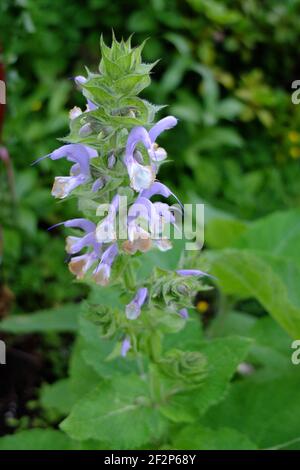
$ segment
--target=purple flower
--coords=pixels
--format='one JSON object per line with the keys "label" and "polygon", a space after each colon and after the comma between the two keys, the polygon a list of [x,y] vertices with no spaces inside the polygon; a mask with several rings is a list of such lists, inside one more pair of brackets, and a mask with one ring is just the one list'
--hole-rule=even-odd
{"label": "purple flower", "polygon": [[70,120],[74,120],[75,119],[81,115],[82,115],[82,109],[76,106],[72,108],[69,112],[69,116]]}
{"label": "purple flower", "polygon": [[85,137],[89,136],[93,131],[90,123],[86,123],[80,128],[78,132],[79,136],[84,138]]}
{"label": "purple flower", "polygon": [[104,252],[102,256],[99,264],[93,272],[93,277],[97,284],[104,286],[106,286],[109,282],[111,271],[111,267],[114,261],[114,260],[118,253],[118,248],[116,242],[107,248]]}
{"label": "purple flower", "polygon": [[79,75],[74,78],[75,83],[79,86],[81,86],[86,83],[87,79],[83,76]]}
{"label": "purple flower", "polygon": [[174,193],[165,185],[157,181],[152,184],[148,189],[145,189],[140,192],[139,197],[142,197],[150,199],[152,196],[156,195],[160,195],[166,198],[169,198],[170,196],[174,197],[182,208],[183,210],[183,206],[182,204]]}
{"label": "purple flower", "polygon": [[[74,78],[75,83],[80,87],[86,83],[87,81],[87,79],[83,76],[79,75]],[[97,109],[97,107],[93,102],[88,99],[87,100],[87,107],[86,111],[92,111],[96,109]]]}
{"label": "purple flower", "polygon": [[121,347],[121,355],[122,357],[126,357],[127,353],[131,347],[131,342],[129,337],[126,337],[123,341]]}
{"label": "purple flower", "polygon": [[152,142],[155,142],[157,138],[163,131],[168,130],[172,128],[177,125],[177,119],[173,116],[167,116],[159,121],[150,129],[149,134],[150,138]]}
{"label": "purple flower", "polygon": [[77,253],[86,247],[93,247],[98,253],[101,248],[101,244],[98,243],[95,237],[95,233],[96,225],[92,222],[86,219],[82,218],[73,219],[63,222],[58,225],[64,225],[65,227],[76,228],[83,230],[84,234],[82,237],[74,236],[68,236],[66,240],[66,249],[67,253],[72,254]]}
{"label": "purple flower", "polygon": [[102,245],[96,241],[95,232],[96,225],[92,222],[83,218],[76,219],[72,219],[55,225],[64,225],[65,227],[76,228],[83,230],[84,234],[82,237],[72,236],[68,236],[66,240],[66,252],[72,255],[80,252],[84,248],[89,248],[90,250],[85,254],[77,256],[72,256],[68,265],[71,272],[75,275],[77,279],[82,279],[87,272],[95,263],[101,259],[102,249]]}
{"label": "purple flower", "polygon": [[[162,195],[167,198],[173,193],[164,185],[158,182],[152,184],[150,188],[142,191],[130,208],[128,214],[128,240],[123,245],[123,250],[133,255],[137,251],[147,252],[151,247],[151,239],[154,239],[154,244],[162,251],[166,251],[172,248],[172,244],[168,238],[163,236],[164,230],[166,224],[171,224],[175,225],[176,220],[174,215],[173,210],[178,208],[170,207],[168,204],[159,202],[153,203],[148,199],[155,195]],[[145,222],[147,226],[143,228],[141,224],[145,226]]]}
{"label": "purple flower", "polygon": [[152,203],[149,199],[140,196],[130,208],[128,214],[128,232],[129,240],[132,241],[136,238],[135,234],[139,229],[141,220],[146,222],[152,238],[157,238],[161,236],[164,230],[165,224],[175,224],[175,218],[170,206],[167,204],[159,202]]}
{"label": "purple flower", "polygon": [[182,318],[187,319],[189,316],[188,312],[186,308],[181,308],[183,309],[180,309],[178,313],[179,313],[179,314]]}
{"label": "purple flower", "polygon": [[165,185],[159,182],[155,182],[147,189],[145,189],[140,192],[140,197],[144,197],[150,199],[152,196],[157,195],[161,195],[166,198],[170,197],[171,195],[175,196],[174,195],[169,188]]}
{"label": "purple flower", "polygon": [[148,294],[148,289],[144,287],[143,287],[139,289],[138,290],[134,298],[126,307],[126,317],[131,320],[137,319],[141,312],[141,308],[145,302]]}
{"label": "purple flower", "polygon": [[[124,160],[130,179],[131,187],[138,192],[144,189],[149,188],[154,181],[157,169],[155,163],[164,160],[167,155],[164,149],[160,148],[155,142],[156,138],[165,130],[172,128],[177,124],[176,118],[172,116],[168,116],[160,121],[151,128],[149,132],[143,127],[141,126],[134,127],[129,134],[127,141],[125,156]],[[143,165],[137,161],[134,155],[135,150],[138,143],[142,143],[147,150],[150,159],[151,165]]]}
{"label": "purple flower", "polygon": [[102,177],[97,178],[94,182],[92,186],[92,192],[96,192],[104,187],[106,183],[106,178],[104,176],[100,176]]}
{"label": "purple flower", "polygon": [[202,271],[194,269],[179,269],[181,270],[177,270],[176,273],[181,276],[208,276],[208,274]]}
{"label": "purple flower", "polygon": [[86,183],[91,179],[90,168],[90,159],[98,157],[97,150],[82,144],[66,144],[47,155],[38,159],[35,163],[45,158],[49,158],[53,160],[64,158],[73,163],[73,164],[70,170],[70,176],[64,177],[56,177],[52,189],[52,195],[58,198],[62,199],[66,197],[76,188],[80,185]]}

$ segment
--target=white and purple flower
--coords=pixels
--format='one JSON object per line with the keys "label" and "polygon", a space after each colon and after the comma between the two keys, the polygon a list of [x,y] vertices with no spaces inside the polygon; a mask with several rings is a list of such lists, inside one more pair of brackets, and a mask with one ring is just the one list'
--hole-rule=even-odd
{"label": "white and purple flower", "polygon": [[[155,179],[157,171],[157,164],[167,157],[166,151],[158,146],[155,141],[158,136],[165,130],[170,129],[177,124],[177,119],[171,115],[157,122],[148,132],[144,127],[140,126],[134,127],[129,134],[127,141],[124,162],[126,166],[130,180],[130,184],[133,189],[138,192],[151,186]],[[135,152],[136,146],[141,142],[147,150],[150,161],[150,165],[142,165],[135,157]]]}
{"label": "white and purple flower", "polygon": [[130,208],[128,214],[128,240],[123,243],[123,250],[132,255],[138,251],[147,252],[152,246],[152,240],[159,250],[166,251],[172,248],[172,244],[168,237],[164,236],[164,230],[166,225],[175,225],[175,221],[174,211],[179,208],[172,207],[165,203],[159,202],[154,203],[149,199],[155,195],[162,195],[166,198],[174,194],[167,187],[161,183],[157,182],[152,184],[149,188],[142,191]]}
{"label": "white and purple flower", "polygon": [[77,144],[70,144],[64,145],[45,156],[38,159],[35,163],[47,158],[54,160],[65,158],[73,164],[70,170],[70,176],[65,177],[61,176],[55,178],[52,190],[52,195],[57,198],[63,199],[69,195],[75,188],[90,181],[91,177],[90,166],[90,160],[99,156],[96,150],[83,144]]}
{"label": "white and purple flower", "polygon": [[147,298],[148,294],[148,289],[144,287],[140,288],[139,288],[135,296],[132,301],[128,304],[126,306],[126,316],[129,320],[133,320],[139,317],[140,313],[141,313],[141,309],[145,302]]}
{"label": "white and purple flower", "polygon": [[104,251],[99,264],[93,272],[93,278],[97,284],[102,285],[100,286],[105,286],[109,283],[112,265],[115,259],[118,254],[118,247],[116,243],[112,244]]}
{"label": "white and purple flower", "polygon": [[[92,222],[83,218],[79,218],[77,219],[72,219],[55,225],[55,226],[64,225],[65,227],[81,229],[84,233],[83,237],[73,236],[68,236],[66,240],[66,250],[68,254],[72,255],[68,265],[71,272],[75,275],[77,279],[82,279],[88,271],[95,263],[101,259],[102,251],[102,244],[98,243],[95,237],[95,233],[96,225]],[[84,255],[73,256],[85,248],[89,249]]]}
{"label": "white and purple flower", "polygon": [[121,355],[122,357],[126,357],[127,354],[131,347],[131,342],[129,337],[127,335],[122,342],[121,347]]}
{"label": "white and purple flower", "polygon": [[[108,215],[99,222],[96,229],[96,238],[98,242],[103,243],[109,243],[114,241],[117,239],[116,228],[116,216],[119,206],[119,195],[115,195],[112,201],[109,205],[108,211]],[[97,215],[99,215],[99,211],[102,210],[103,205],[100,205],[97,211]],[[108,205],[104,204],[105,208]]]}

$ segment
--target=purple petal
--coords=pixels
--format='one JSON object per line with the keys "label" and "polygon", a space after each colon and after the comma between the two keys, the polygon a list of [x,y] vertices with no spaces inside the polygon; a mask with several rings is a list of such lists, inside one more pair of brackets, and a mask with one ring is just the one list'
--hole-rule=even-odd
{"label": "purple petal", "polygon": [[175,194],[165,185],[159,182],[155,182],[147,189],[145,189],[140,192],[140,197],[144,197],[149,199],[153,196],[156,195],[160,195],[166,198],[173,196],[184,211],[184,208],[182,204]]}
{"label": "purple petal", "polygon": [[179,314],[182,318],[187,319],[189,316],[188,312],[186,308],[183,308],[179,310]]}
{"label": "purple petal", "polygon": [[87,81],[87,79],[83,76],[79,75],[75,77],[74,80],[77,85],[82,85],[86,83]]}
{"label": "purple petal", "polygon": [[53,161],[64,157],[68,160],[76,163],[80,165],[80,172],[85,175],[89,175],[90,171],[89,168],[90,158],[94,158],[98,156],[97,151],[87,146],[80,144],[67,144],[53,151],[50,157]]}
{"label": "purple petal", "polygon": [[148,289],[144,287],[143,287],[139,289],[138,289],[137,293],[133,301],[137,303],[139,307],[142,307],[146,300],[148,293]]}
{"label": "purple petal", "polygon": [[143,287],[139,289],[133,299],[130,303],[126,305],[126,317],[130,320],[134,320],[139,317],[139,316],[141,312],[141,308],[145,302],[147,298],[148,294],[148,289],[144,287]]}
{"label": "purple petal", "polygon": [[161,195],[166,198],[167,198],[173,194],[169,188],[165,185],[159,182],[154,182],[150,187],[150,188],[142,190],[140,194],[141,197],[150,198],[155,195]]}
{"label": "purple petal", "polygon": [[114,260],[118,253],[118,247],[116,243],[114,243],[107,248],[103,254],[101,259],[101,263],[106,265],[111,266],[114,261]]}
{"label": "purple petal", "polygon": [[[85,160],[87,159],[94,158],[98,156],[98,154],[96,150],[90,147],[86,146],[82,144],[67,144],[62,146],[50,153],[37,159],[30,165],[33,165],[47,158],[52,158],[50,159],[55,160],[66,157],[70,161],[76,162],[80,164],[79,160],[81,155],[82,155]],[[81,162],[84,163],[84,160]]]}
{"label": "purple petal", "polygon": [[142,142],[146,148],[150,148],[151,146],[151,141],[148,133],[145,128],[141,126],[138,126],[133,128],[129,134],[127,141],[126,148],[126,156],[132,156],[135,148],[138,143]]}
{"label": "purple petal", "polygon": [[65,227],[78,228],[83,230],[88,233],[94,231],[96,227],[96,225],[92,222],[86,219],[82,218],[78,218],[74,219],[71,219],[61,223],[65,225]]}
{"label": "purple petal", "polygon": [[79,186],[89,181],[89,175],[80,173],[76,176],[56,177],[55,178],[51,193],[54,197],[58,198],[63,199],[68,196],[71,192]]}
{"label": "purple petal", "polygon": [[[153,205],[153,203],[147,199],[143,197],[138,197],[134,203],[130,208],[128,212],[128,217],[129,217],[131,221],[139,217],[143,217],[146,220],[151,220],[154,215],[155,215],[155,211]],[[144,212],[146,211],[142,209],[146,209],[147,214]]]}
{"label": "purple petal", "polygon": [[123,341],[121,347],[121,356],[124,357],[126,356],[128,351],[131,347],[131,343],[129,337],[126,337]]}
{"label": "purple petal", "polygon": [[177,124],[177,120],[175,117],[171,116],[167,116],[159,121],[150,129],[149,134],[152,143],[156,141],[157,137],[164,131],[172,128]]}
{"label": "purple petal", "polygon": [[93,103],[93,102],[88,99],[87,102],[88,110],[91,111],[98,109],[97,105]]}
{"label": "purple petal", "polygon": [[80,251],[84,248],[89,246],[93,246],[94,240],[94,234],[91,232],[84,235],[86,236],[81,237],[77,237],[71,236],[67,237],[67,253],[72,254],[78,253]]}
{"label": "purple petal", "polygon": [[111,269],[110,265],[106,264],[101,261],[93,272],[93,277],[97,284],[99,284],[103,286],[107,285],[109,281],[111,270]]}
{"label": "purple petal", "polygon": [[117,211],[118,211],[120,199],[119,195],[118,194],[114,196],[110,204],[110,207],[109,212],[113,214],[114,216]]}
{"label": "purple petal", "polygon": [[86,123],[79,129],[78,133],[80,137],[86,137],[90,135],[93,131],[90,123]]}
{"label": "purple petal", "polygon": [[202,271],[194,269],[180,269],[182,270],[177,270],[176,273],[181,276],[209,276],[208,274]]}
{"label": "purple petal", "polygon": [[99,177],[99,178],[95,180],[92,186],[92,192],[96,192],[104,187],[105,183],[105,178],[103,177]]}

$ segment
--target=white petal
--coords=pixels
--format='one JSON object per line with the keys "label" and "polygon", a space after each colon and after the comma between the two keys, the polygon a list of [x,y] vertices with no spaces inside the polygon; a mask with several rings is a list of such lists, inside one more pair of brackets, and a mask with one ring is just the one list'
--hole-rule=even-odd
{"label": "white petal", "polygon": [[144,166],[137,163],[135,163],[131,168],[130,174],[131,186],[134,190],[139,192],[143,189],[145,189],[149,188],[154,181],[155,177],[155,174],[153,170],[150,166]]}

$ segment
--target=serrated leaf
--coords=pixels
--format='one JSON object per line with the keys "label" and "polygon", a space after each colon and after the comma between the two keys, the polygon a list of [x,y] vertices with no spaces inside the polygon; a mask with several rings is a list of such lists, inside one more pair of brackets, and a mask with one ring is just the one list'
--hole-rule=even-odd
{"label": "serrated leaf", "polygon": [[105,87],[105,86],[100,83],[100,79],[94,78],[89,81],[83,85],[83,92],[84,96],[92,101],[97,104],[103,106],[109,104],[114,105],[115,101],[114,97]]}
{"label": "serrated leaf", "polygon": [[123,76],[124,73],[121,68],[116,61],[112,59],[103,51],[102,52],[102,56],[99,69],[101,73],[106,75],[112,79],[114,80],[119,78],[119,77]]}
{"label": "serrated leaf", "polygon": [[160,411],[167,417],[173,421],[178,422],[193,422],[207,411],[211,407],[223,399],[227,391],[230,380],[236,370],[238,365],[246,356],[251,344],[250,339],[239,337],[229,337],[222,339],[218,339],[201,343],[199,350],[207,360],[207,373],[199,387],[194,390],[187,393],[184,391],[170,395],[166,403],[161,406]]}
{"label": "serrated leaf", "polygon": [[149,75],[147,74],[142,75],[138,74],[132,74],[124,77],[120,78],[114,82],[114,88],[117,93],[127,96],[132,95],[137,95],[145,88],[149,85],[151,81]]}
{"label": "serrated leaf", "polygon": [[163,434],[166,428],[166,422],[159,414],[158,410],[152,405],[148,395],[148,384],[136,375],[130,375],[123,377],[115,377],[114,380],[105,382],[88,394],[75,406],[70,415],[60,426],[72,438],[81,440],[94,439],[108,442],[114,448],[124,449],[129,448],[135,448],[151,442],[157,442]]}

